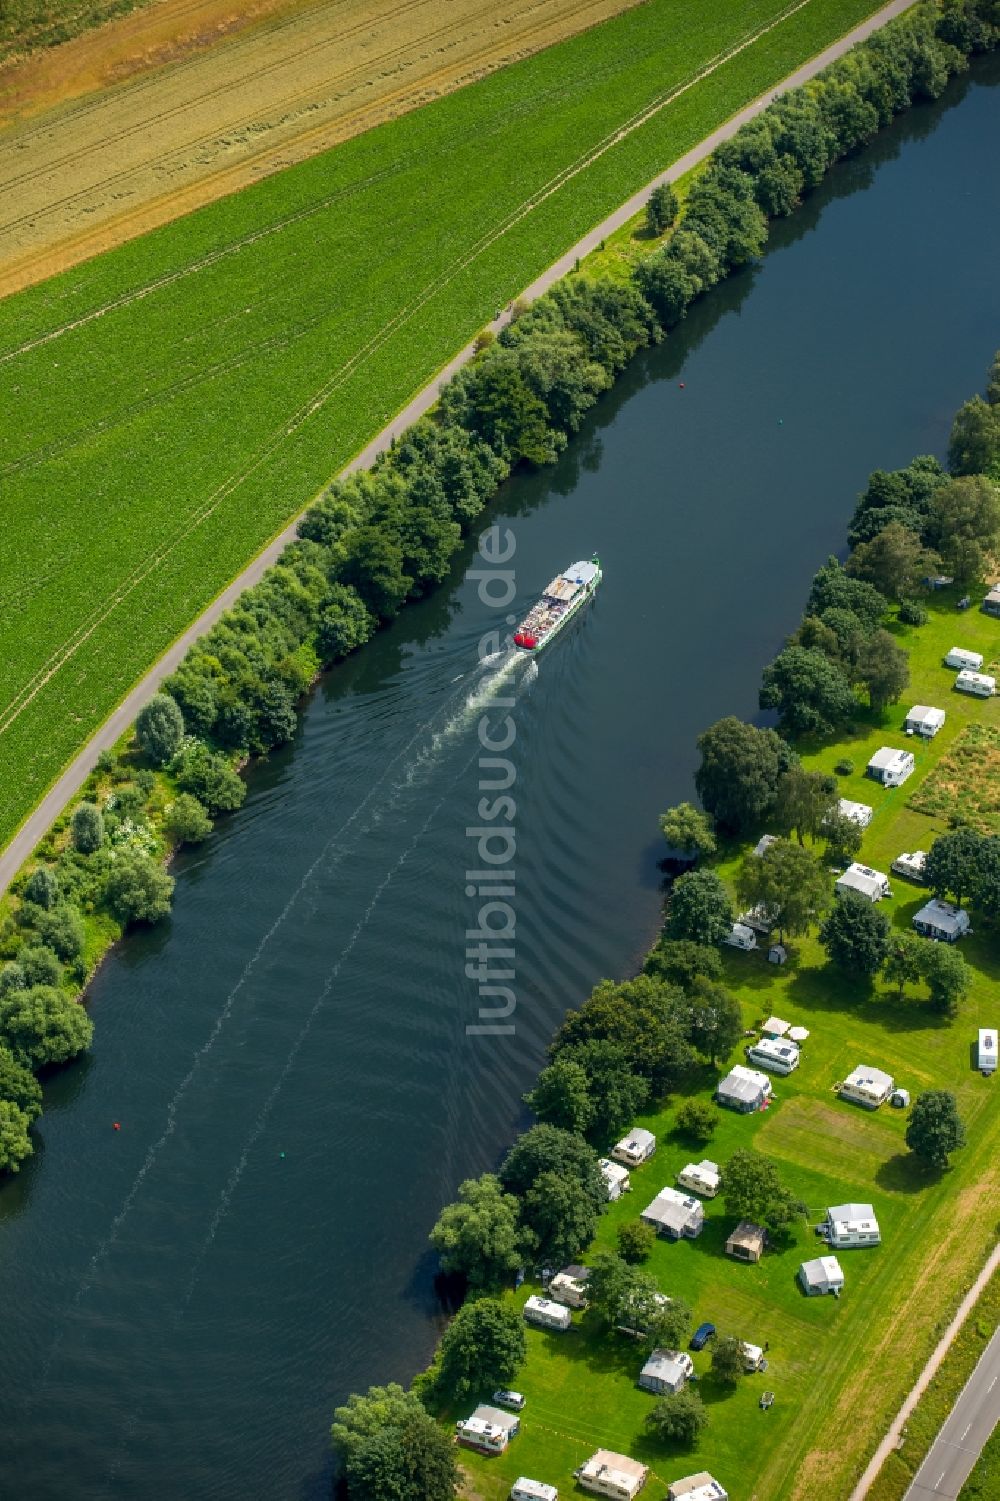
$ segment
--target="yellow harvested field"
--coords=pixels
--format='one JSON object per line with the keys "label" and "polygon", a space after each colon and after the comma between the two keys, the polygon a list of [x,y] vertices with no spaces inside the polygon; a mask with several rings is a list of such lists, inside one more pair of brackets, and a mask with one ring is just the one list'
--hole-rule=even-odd
{"label": "yellow harvested field", "polygon": [[234,12],[231,0],[167,0],[0,72],[0,296],[29,285],[625,10],[640,0],[335,0],[279,6],[266,0]]}

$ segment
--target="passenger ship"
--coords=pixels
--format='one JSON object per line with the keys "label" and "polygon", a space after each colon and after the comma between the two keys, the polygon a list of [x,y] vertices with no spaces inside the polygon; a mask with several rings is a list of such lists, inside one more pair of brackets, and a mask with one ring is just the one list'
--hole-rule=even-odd
{"label": "passenger ship", "polygon": [[522,651],[538,652],[553,639],[594,593],[603,576],[599,559],[595,554],[590,561],[576,562],[552,580],[536,603],[518,626],[513,636],[513,644]]}

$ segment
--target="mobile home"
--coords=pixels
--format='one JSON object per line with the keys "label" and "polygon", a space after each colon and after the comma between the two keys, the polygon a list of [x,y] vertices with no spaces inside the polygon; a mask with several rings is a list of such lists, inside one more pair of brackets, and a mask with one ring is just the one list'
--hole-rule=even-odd
{"label": "mobile home", "polygon": [[881,872],[858,862],[852,862],[835,883],[835,892],[839,895],[849,891],[856,893],[875,903],[892,894],[888,876]]}
{"label": "mobile home", "polygon": [[866,1108],[876,1109],[889,1097],[894,1087],[894,1080],[888,1073],[868,1065],[858,1065],[837,1088],[840,1097],[860,1104]]}
{"label": "mobile home", "polygon": [[945,665],[955,669],[977,672],[981,670],[984,659],[982,654],[957,647],[952,647],[944,659]]}
{"label": "mobile home", "polygon": [[550,1280],[547,1291],[553,1300],[570,1308],[582,1310],[587,1308],[586,1281],[570,1274],[568,1270],[563,1270]]}
{"label": "mobile home", "polygon": [[558,1489],[554,1486],[522,1476],[515,1481],[509,1495],[509,1501],[558,1501]]}
{"label": "mobile home", "polygon": [[993,696],[996,691],[996,679],[991,676],[966,670],[957,673],[954,688],[959,691],[984,698]]}
{"label": "mobile home", "polygon": [[915,756],[910,752],[889,747],[881,747],[869,760],[866,770],[868,775],[886,787],[898,787],[912,774],[915,767]]}
{"label": "mobile home", "polygon": [[933,738],[943,726],[946,720],[946,715],[945,711],[935,707],[920,705],[913,706],[906,716],[904,727],[907,734],[916,734],[926,738]]}
{"label": "mobile home", "polygon": [[667,1494],[667,1501],[728,1501],[728,1493],[716,1479],[708,1472],[699,1472],[670,1483]]}
{"label": "mobile home", "polygon": [[621,1194],[630,1190],[630,1176],[627,1168],[608,1159],[599,1159],[599,1167],[605,1182],[608,1200],[613,1202],[620,1198]]}
{"label": "mobile home", "polygon": [[872,1204],[848,1203],[829,1207],[825,1219],[820,1227],[820,1232],[829,1245],[838,1249],[845,1248],[871,1246],[880,1244],[880,1231]]}
{"label": "mobile home", "polygon": [[799,1049],[796,1044],[785,1040],[779,1041],[765,1038],[748,1048],[746,1054],[748,1063],[766,1071],[782,1075],[790,1074],[799,1064],[800,1058]]}
{"label": "mobile home", "polygon": [[984,598],[982,603],[981,608],[985,613],[995,616],[1000,616],[1000,583],[994,583]]}
{"label": "mobile home", "polygon": [[838,801],[837,813],[841,817],[849,819],[860,827],[865,829],[870,823],[873,816],[873,809],[870,805],[840,797]]}
{"label": "mobile home", "polygon": [[699,1201],[670,1187],[664,1187],[640,1215],[641,1219],[655,1228],[659,1234],[671,1239],[694,1238],[701,1233],[704,1223],[704,1209]]}
{"label": "mobile home", "polygon": [[523,1316],[525,1321],[539,1327],[559,1331],[566,1331],[571,1327],[572,1317],[570,1309],[555,1301],[534,1295],[527,1299],[523,1309]]}
{"label": "mobile home", "polygon": [[932,898],[913,916],[913,926],[920,935],[928,937],[934,940],[952,943],[971,931],[970,919],[966,911],[940,899]]}
{"label": "mobile home", "polygon": [[645,1484],[649,1472],[648,1467],[626,1456],[599,1448],[584,1464],[574,1471],[574,1477],[583,1489],[600,1496],[611,1498],[611,1501],[632,1501]]}
{"label": "mobile home", "polygon": [[997,1029],[987,1029],[979,1029],[977,1056],[977,1066],[985,1075],[996,1071],[997,1067],[998,1033]]}
{"label": "mobile home", "polygon": [[502,1454],[506,1450],[510,1441],[519,1432],[520,1418],[516,1414],[486,1405],[479,1405],[471,1416],[456,1423],[456,1433],[459,1444],[488,1455]]}
{"label": "mobile home", "polygon": [[749,1113],[760,1109],[772,1094],[772,1086],[765,1073],[736,1064],[720,1082],[716,1090],[716,1099],[720,1104],[744,1113]]}
{"label": "mobile home", "polygon": [[726,944],[746,952],[751,951],[757,947],[756,935],[750,926],[741,922],[737,922],[732,925],[730,933],[724,940]]}
{"label": "mobile home", "polygon": [[898,874],[916,883],[923,883],[925,876],[925,870],[927,855],[925,851],[920,850],[912,852],[903,852],[892,862],[891,869],[894,873]]}
{"label": "mobile home", "polygon": [[682,1188],[707,1197],[713,1197],[718,1193],[720,1184],[720,1171],[718,1165],[707,1158],[698,1163],[688,1163],[678,1175],[677,1182]]}
{"label": "mobile home", "polygon": [[799,1279],[805,1293],[810,1296],[832,1293],[836,1296],[844,1289],[844,1275],[836,1258],[832,1256],[824,1256],[801,1264],[799,1272]]}
{"label": "mobile home", "polygon": [[612,1149],[610,1154],[612,1158],[628,1167],[638,1167],[651,1158],[656,1148],[656,1138],[654,1134],[643,1128],[636,1127]]}
{"label": "mobile home", "polygon": [[686,1352],[656,1348],[651,1353],[638,1376],[638,1386],[659,1396],[672,1395],[680,1391],[693,1374],[694,1368],[690,1355]]}

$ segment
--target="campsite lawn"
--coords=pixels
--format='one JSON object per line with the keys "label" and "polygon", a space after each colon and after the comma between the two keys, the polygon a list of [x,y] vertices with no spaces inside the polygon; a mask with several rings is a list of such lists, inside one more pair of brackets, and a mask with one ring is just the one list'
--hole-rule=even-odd
{"label": "campsite lawn", "polygon": [[[0,840],[10,835],[56,775],[150,663],[217,592],[494,312],[588,227],[732,112],[877,7],[873,0],[725,0],[706,11],[700,0],[656,0],[0,304],[0,479],[5,522],[0,541]],[[748,45],[603,154],[594,154],[629,121],[745,41]]]}
{"label": "campsite lawn", "polygon": [[[755,1343],[769,1342],[769,1372],[747,1377],[733,1396],[717,1389],[708,1375],[709,1355],[694,1356],[711,1421],[693,1451],[672,1450],[647,1439],[642,1422],[656,1400],[634,1385],[641,1362],[631,1340],[593,1331],[579,1314],[567,1335],[529,1330],[529,1359],[515,1382],[528,1398],[521,1432],[502,1459],[462,1458],[483,1501],[499,1501],[519,1473],[572,1490],[571,1470],[600,1445],[648,1462],[659,1484],[706,1467],[722,1481],[733,1501],[845,1496],[995,1238],[1000,1166],[995,1084],[972,1067],[977,1028],[998,1021],[1000,958],[995,934],[964,939],[960,951],[975,968],[973,991],[954,1023],[934,1015],[920,989],[899,998],[880,983],[871,987],[830,967],[815,936],[793,942],[786,966],[770,965],[764,952],[725,954],[726,980],[741,1000],[747,1026],[759,1025],[772,1013],[811,1029],[798,1071],[774,1082],[775,1103],[752,1117],[721,1110],[715,1137],[702,1149],[679,1137],[673,1124],[681,1095],[641,1121],[659,1137],[654,1159],[632,1175],[632,1191],[603,1215],[595,1245],[613,1247],[618,1224],[634,1215],[691,1160],[725,1161],[737,1146],[752,1144],[778,1161],[785,1181],[809,1207],[810,1219],[756,1267],[726,1259],[721,1249],[731,1224],[720,1201],[706,1201],[706,1228],[694,1242],[658,1242],[646,1264],[663,1292],[686,1299],[696,1317]],[[951,692],[954,673],[938,664],[950,645],[962,644],[993,658],[1000,650],[1000,625],[979,613],[959,615],[946,594],[934,598],[929,624],[904,634],[911,656],[911,688],[880,723],[863,722],[849,739],[802,752],[807,765],[829,768],[846,753],[856,762],[855,776],[841,779],[844,795],[876,806],[860,857],[883,871],[903,849],[925,848],[947,826],[909,808],[909,798],[969,722],[992,723],[998,705]],[[832,1087],[860,1062],[883,1067],[914,1095],[931,1086],[955,1091],[969,1140],[943,1176],[923,1170],[904,1146],[906,1113],[885,1107],[874,1114],[839,1100]],[[823,1249],[812,1228],[829,1204],[851,1200],[874,1203],[884,1242],[877,1248],[839,1252],[847,1283],[843,1297],[806,1299],[795,1280],[799,1263]],[[946,708],[948,722],[933,742],[916,746],[918,770],[902,789],[887,792],[862,775],[868,758],[882,743],[907,744],[900,727],[907,707],[918,701]],[[906,926],[927,892],[894,877],[894,897],[885,904],[897,925]],[[705,1069],[684,1091],[708,1096],[721,1070]],[[718,869],[730,876],[741,851],[730,849]],[[770,1412],[756,1405],[764,1388],[777,1394]]]}

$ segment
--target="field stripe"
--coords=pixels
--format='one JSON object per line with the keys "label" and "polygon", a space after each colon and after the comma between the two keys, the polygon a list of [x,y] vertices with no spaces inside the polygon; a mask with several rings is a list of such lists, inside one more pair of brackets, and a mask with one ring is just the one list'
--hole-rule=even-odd
{"label": "field stripe", "polygon": [[51,680],[148,576],[165,562],[171,553],[213,514],[217,508],[317,412],[323,408],[334,393],[407,322],[454,279],[529,214],[625,138],[726,63],[809,4],[811,0],[797,0],[760,28],[748,33],[679,84],[636,113],[526,199],[439,274],[326,381],[268,440],[249,465],[231,476],[216,489],[176,535],[150,555],[50,655],[0,713],[0,737],[6,732]]}

